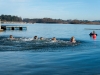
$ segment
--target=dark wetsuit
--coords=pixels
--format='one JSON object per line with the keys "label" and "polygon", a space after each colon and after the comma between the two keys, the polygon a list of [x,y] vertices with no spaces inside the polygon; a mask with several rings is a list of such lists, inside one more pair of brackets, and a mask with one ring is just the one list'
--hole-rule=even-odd
{"label": "dark wetsuit", "polygon": [[[94,33],[90,33],[89,35],[91,36],[95,34]],[[97,35],[97,34],[94,35],[98,36]]]}

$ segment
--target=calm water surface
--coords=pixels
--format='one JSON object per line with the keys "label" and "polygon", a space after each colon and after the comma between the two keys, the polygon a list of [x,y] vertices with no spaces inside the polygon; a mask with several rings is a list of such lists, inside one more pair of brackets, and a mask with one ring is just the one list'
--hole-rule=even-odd
{"label": "calm water surface", "polygon": [[[100,36],[100,32],[99,30],[95,30],[95,31],[98,35],[96,39],[94,41],[88,34],[94,30],[86,30],[86,28],[97,29],[99,29],[100,26],[98,25],[82,25],[58,24],[27,24],[27,30],[19,31],[18,30],[12,31],[8,30],[3,32],[0,32],[0,75],[100,75]],[[36,35],[39,37],[43,37],[49,39],[53,37],[56,37],[60,42],[55,43],[39,41],[33,41],[33,37]],[[65,42],[69,41],[71,36],[73,36],[76,38],[77,42],[76,44],[69,44]],[[17,39],[15,40],[9,40],[9,35],[11,35],[11,34]]]}

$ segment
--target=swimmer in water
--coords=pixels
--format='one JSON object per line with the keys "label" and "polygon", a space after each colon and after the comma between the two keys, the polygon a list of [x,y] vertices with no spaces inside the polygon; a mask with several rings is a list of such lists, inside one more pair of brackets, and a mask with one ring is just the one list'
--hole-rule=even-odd
{"label": "swimmer in water", "polygon": [[37,40],[39,38],[36,36],[34,36],[34,40]]}
{"label": "swimmer in water", "polygon": [[13,38],[13,35],[11,35],[8,37],[12,40],[16,38]]}
{"label": "swimmer in water", "polygon": [[75,43],[76,43],[76,41],[74,37],[71,37],[70,42]]}
{"label": "swimmer in water", "polygon": [[93,32],[92,32],[89,34],[91,38],[92,37],[94,39],[96,39],[97,35],[94,30]]}
{"label": "swimmer in water", "polygon": [[89,35],[91,36],[96,35],[97,36],[97,34],[95,32],[95,31],[91,32]]}
{"label": "swimmer in water", "polygon": [[40,36],[40,40],[43,40],[45,38],[41,37]]}
{"label": "swimmer in water", "polygon": [[96,31],[93,31],[93,36],[95,33],[96,37],[98,35],[94,32]]}
{"label": "swimmer in water", "polygon": [[56,42],[57,41],[55,37],[53,37],[52,40],[52,42]]}

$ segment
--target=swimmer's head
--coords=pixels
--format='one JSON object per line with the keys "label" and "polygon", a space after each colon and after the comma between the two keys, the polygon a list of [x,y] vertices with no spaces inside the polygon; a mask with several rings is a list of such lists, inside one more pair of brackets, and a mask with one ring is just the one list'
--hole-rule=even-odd
{"label": "swimmer's head", "polygon": [[70,42],[76,43],[74,42],[76,42],[74,36],[72,36],[70,40]]}
{"label": "swimmer's head", "polygon": [[93,31],[93,34],[95,34],[95,31]]}
{"label": "swimmer's head", "polygon": [[8,37],[13,38],[13,36],[11,35]]}
{"label": "swimmer's head", "polygon": [[34,36],[35,41],[37,39],[39,38],[36,36]]}
{"label": "swimmer's head", "polygon": [[40,40],[43,40],[43,37],[40,37]]}
{"label": "swimmer's head", "polygon": [[51,39],[54,41],[56,41],[56,38],[54,37]]}

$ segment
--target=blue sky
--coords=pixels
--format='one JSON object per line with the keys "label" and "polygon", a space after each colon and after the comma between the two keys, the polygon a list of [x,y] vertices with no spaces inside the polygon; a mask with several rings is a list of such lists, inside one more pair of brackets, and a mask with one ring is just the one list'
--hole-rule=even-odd
{"label": "blue sky", "polygon": [[8,15],[14,15],[24,18],[44,18],[44,17],[46,18],[61,19],[65,20],[70,19],[88,20],[100,20],[100,0],[0,0],[0,16],[1,14]]}

